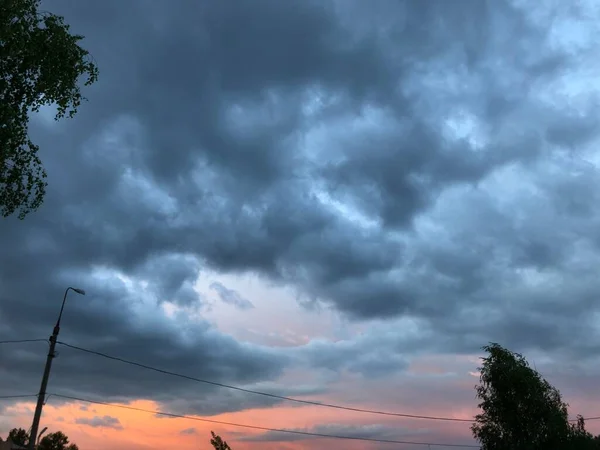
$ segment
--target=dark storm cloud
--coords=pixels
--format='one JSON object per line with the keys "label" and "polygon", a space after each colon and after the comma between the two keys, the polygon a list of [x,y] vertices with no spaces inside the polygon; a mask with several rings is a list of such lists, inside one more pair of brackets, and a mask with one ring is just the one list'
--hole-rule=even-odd
{"label": "dark storm cloud", "polygon": [[245,298],[238,292],[236,290],[230,289],[225,286],[219,282],[214,282],[209,286],[212,290],[216,291],[219,297],[223,302],[231,305],[243,310],[248,309],[254,308],[252,302]]}
{"label": "dark storm cloud", "polygon": [[201,267],[200,261],[192,255],[179,254],[175,254],[157,255],[148,259],[136,274],[138,278],[142,279],[154,285],[156,291],[159,296],[157,301],[167,301],[184,306],[189,306],[195,303],[200,303],[200,298],[193,288],[193,284],[197,277]]}
{"label": "dark storm cloud", "polygon": [[[186,320],[185,314],[170,320],[158,312],[152,291],[139,292],[127,287],[125,282],[105,274],[93,276],[71,273],[72,278],[79,280],[79,285],[85,285],[89,293],[85,297],[71,296],[63,317],[61,339],[84,347],[144,364],[201,378],[242,385],[279,376],[286,363],[285,357],[269,350],[237,342],[232,338],[221,334],[204,322]],[[52,377],[49,387],[50,392],[76,396],[94,400],[126,401],[135,398],[147,398],[157,400],[167,407],[171,398],[184,397],[193,400],[199,409],[183,411],[209,413],[239,410],[242,406],[236,399],[221,395],[214,387],[193,383],[183,383],[177,379],[83,353],[58,345],[59,356],[53,364]],[[0,371],[4,381],[0,390],[4,394],[36,392],[47,346],[43,343],[2,346]],[[2,303],[3,316],[12,324],[24,323],[19,329],[2,331],[1,336],[42,336],[48,332],[57,313],[57,302],[48,301],[40,304],[32,314],[30,304],[4,296]],[[250,408],[264,404],[261,398],[250,398],[245,402]],[[215,411],[215,402],[209,399],[219,395],[221,411]],[[61,402],[61,398],[51,398],[52,403]],[[24,295],[30,295],[25,288]]]}
{"label": "dark storm cloud", "polygon": [[118,418],[106,415],[101,417],[99,416],[95,416],[91,418],[77,418],[75,421],[76,424],[85,425],[95,428],[110,428],[118,430],[122,430],[123,428]]}
{"label": "dark storm cloud", "polygon": [[304,357],[308,365],[317,369],[332,371],[338,373],[345,371],[362,375],[367,378],[375,378],[379,376],[396,375],[408,367],[408,362],[394,349],[390,347],[390,343],[386,341],[386,345],[377,347],[377,343],[381,344],[384,339],[377,342],[377,337],[373,336],[365,336],[367,337],[333,343],[324,341],[314,340],[305,346],[299,348],[297,353]]}
{"label": "dark storm cloud", "polygon": [[[111,225],[122,237],[107,241],[111,230],[96,231],[106,261],[129,271],[154,253],[181,251],[195,252],[214,268],[231,271],[258,270],[274,278],[295,283],[311,295],[333,303],[354,316],[382,316],[421,309],[415,288],[387,274],[403,264],[402,246],[385,236],[388,228],[408,227],[416,214],[424,210],[447,183],[477,181],[497,166],[537,154],[541,143],[515,139],[488,152],[475,152],[467,141],[449,144],[441,136],[439,100],[460,106],[473,99],[476,111],[491,110],[495,121],[507,120],[524,105],[513,89],[525,91],[531,71],[562,56],[552,52],[532,54],[531,46],[544,44],[544,35],[525,20],[520,11],[503,6],[468,8],[451,23],[445,14],[457,11],[438,1],[424,8],[413,2],[397,14],[434,22],[440,18],[448,26],[416,28],[411,19],[392,33],[381,35],[371,30],[356,34],[357,17],[341,21],[332,8],[321,2],[263,3],[235,8],[210,2],[201,7],[139,11],[135,23],[138,40],[144,38],[145,48],[138,48],[127,34],[133,32],[133,26],[115,28],[110,41],[104,35],[100,46],[91,19],[114,20],[113,13],[100,14],[79,4],[67,12],[80,27],[89,26],[88,39],[96,60],[129,68],[135,79],[123,78],[112,84],[112,70],[90,96],[90,109],[80,115],[78,135],[96,128],[105,102],[113,98],[112,108],[105,109],[114,117],[120,113],[133,117],[136,127],[125,124],[119,150],[109,154],[117,157],[123,171],[132,163],[149,188],[162,191],[163,208],[139,200],[131,186],[116,187],[118,175],[109,171],[118,162],[93,151],[87,164],[97,165],[101,157],[114,184],[97,203],[90,199],[77,212],[89,218],[108,208],[111,213]],[[374,233],[364,231],[320,202],[310,190],[320,185],[335,197],[354,205],[383,225]],[[491,72],[490,67],[510,43],[495,38],[511,30],[521,32],[523,42],[511,49],[523,55],[503,71]],[[448,76],[471,78],[474,89],[428,89],[427,80],[443,65],[448,65]],[[314,160],[307,157],[307,134],[317,119],[331,130]],[[349,127],[356,112],[379,124],[336,133],[335,118],[342,120],[338,127]],[[314,118],[307,117],[301,107],[319,96],[326,105]],[[500,110],[485,105],[506,97],[511,106]],[[444,47],[454,29],[456,41],[451,49]],[[126,93],[120,92],[124,83],[132,88]],[[493,38],[473,40],[490,32]],[[83,247],[82,260],[90,260]],[[181,33],[166,33],[174,27]],[[118,44],[120,52],[109,51]]]}
{"label": "dark storm cloud", "polygon": [[180,431],[180,434],[183,435],[194,435],[198,434],[198,431],[194,428],[188,428]]}
{"label": "dark storm cloud", "polygon": [[[395,355],[412,350],[473,351],[493,338],[517,345],[598,351],[581,338],[596,325],[592,322],[600,225],[597,174],[560,152],[569,149],[576,155],[596,138],[597,101],[579,105],[559,93],[562,77],[578,69],[583,53],[551,42],[550,20],[533,20],[546,6],[522,9],[509,2],[382,2],[372,9],[362,2],[274,1],[161,3],[108,1],[91,3],[63,0],[47,5],[80,32],[101,69],[101,80],[85,93],[90,98],[75,120],[48,125],[39,116],[32,121],[32,137],[41,146],[50,184],[45,206],[25,221],[4,220],[0,226],[0,310],[3,320],[0,337],[48,335],[64,288],[72,284],[87,289],[88,297],[70,297],[60,338],[104,352],[217,381],[246,385],[278,377],[290,363],[289,355],[237,342],[195,318],[205,303],[192,288],[196,274],[205,268],[231,273],[250,272],[296,288],[303,300],[326,303],[356,319],[412,315],[423,322],[420,331],[408,339],[398,330],[349,345],[369,344],[360,350],[322,346],[320,355],[308,347],[299,359],[313,366],[381,375],[405,369],[405,359]],[[112,399],[150,398],[167,403],[184,396],[197,412],[214,413],[271,403],[222,393],[194,385],[189,385],[62,348],[53,371],[52,390]],[[36,391],[45,347],[0,348],[3,389]],[[181,310],[171,319],[161,311],[170,304]],[[453,137],[471,126],[477,136]],[[381,353],[367,351],[381,339]],[[20,367],[19,376],[5,364]],[[557,11],[556,18],[573,12]]]}
{"label": "dark storm cloud", "polygon": [[[281,404],[287,407],[301,407],[305,405],[296,402],[278,399],[272,397],[233,390],[223,389],[212,391],[202,396],[195,395],[196,390],[193,384],[186,397],[175,399],[167,399],[163,402],[169,411],[176,411],[180,414],[193,414],[199,411],[208,416],[217,415],[223,412],[247,410],[259,408],[269,408]],[[248,389],[281,397],[306,398],[314,398],[328,391],[328,387],[324,384],[317,386],[309,385],[283,386],[270,383],[260,383],[244,386]],[[157,417],[169,419],[169,416],[157,415]]]}
{"label": "dark storm cloud", "polygon": [[[364,425],[360,425],[354,424],[350,425],[333,423],[331,424],[322,424],[309,428],[300,429],[302,428],[290,429],[294,431],[342,436],[346,436],[358,439],[388,439],[392,440],[408,434],[413,435],[417,435],[428,430],[422,429],[417,429],[407,430],[400,427],[380,424]],[[260,434],[239,438],[240,441],[253,442],[289,442],[310,439],[315,439],[318,437],[299,434],[284,433],[274,431],[270,431]]]}

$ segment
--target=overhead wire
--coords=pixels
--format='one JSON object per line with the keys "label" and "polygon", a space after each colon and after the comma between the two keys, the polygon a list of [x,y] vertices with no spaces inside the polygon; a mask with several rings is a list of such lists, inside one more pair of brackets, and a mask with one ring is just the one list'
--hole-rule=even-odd
{"label": "overhead wire", "polygon": [[[301,399],[273,394],[239,387],[202,379],[158,368],[133,361],[77,346],[57,340],[57,344],[86,353],[98,356],[160,373],[202,383],[253,394],[288,401],[310,405],[370,414],[399,417],[416,419],[473,423],[476,418],[470,419],[420,415],[367,409]],[[594,420],[599,420],[600,416],[595,417],[583,418],[587,421]],[[575,422],[579,419],[569,419],[570,422]]]}
{"label": "overhead wire", "polygon": [[[426,420],[449,421],[456,422],[474,422],[474,418],[470,419],[434,416],[419,415],[367,409],[322,402],[301,399],[248,389],[194,377],[162,369],[100,352],[77,346],[61,341],[57,341],[57,344],[76,350],[145,369],[172,376],[192,381],[252,394],[288,401],[304,404],[329,408],[370,414],[408,418]],[[47,342],[47,339],[23,339],[19,340],[10,340],[0,341],[0,344],[8,344],[34,342]],[[24,395],[0,397],[0,399],[4,399],[37,396],[37,394],[31,395]],[[585,417],[584,421],[599,420],[600,416],[595,417]],[[579,419],[569,419],[570,422],[574,422]]]}
{"label": "overhead wire", "polygon": [[99,405],[124,409],[168,417],[185,419],[216,424],[258,430],[263,431],[276,432],[314,437],[371,442],[382,443],[444,447],[461,448],[480,448],[480,445],[464,444],[459,444],[437,443],[395,440],[350,436],[329,434],[287,429],[280,429],[246,424],[242,424],[179,414],[170,413],[131,406],[104,402],[53,393],[53,396],[70,400]]}
{"label": "overhead wire", "polygon": [[33,397],[37,397],[37,394],[22,394],[18,395],[0,395],[0,400],[8,399],[25,398]]}
{"label": "overhead wire", "polygon": [[100,352],[69,344],[58,340],[57,344],[83,352],[145,369],[172,376],[197,382],[262,396],[309,405],[317,406],[370,414],[408,418],[416,419],[461,422],[467,422],[472,423],[474,419],[468,419],[420,415],[383,411],[352,407],[329,403],[306,400],[263,392],[239,387],[202,379],[166,370],[143,364],[122,358],[113,356]]}

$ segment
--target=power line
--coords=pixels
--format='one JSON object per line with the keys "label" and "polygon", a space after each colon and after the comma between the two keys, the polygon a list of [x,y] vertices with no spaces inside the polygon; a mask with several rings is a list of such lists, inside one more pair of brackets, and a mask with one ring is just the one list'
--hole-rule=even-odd
{"label": "power line", "polygon": [[164,412],[139,408],[131,406],[115,404],[69,396],[57,394],[51,394],[57,397],[82,402],[124,409],[175,418],[180,418],[223,425],[259,430],[317,437],[350,440],[364,441],[381,443],[400,444],[429,446],[463,448],[480,448],[480,445],[463,445],[457,444],[435,443],[407,441],[391,440],[372,438],[367,438],[338,435],[334,435],[304,431],[284,429],[280,429],[244,424],[240,424],[197,417]]}
{"label": "power line", "polygon": [[[600,416],[595,416],[597,417],[583,417],[584,422],[585,421],[598,420],[600,419]],[[579,420],[576,418],[574,419],[570,419],[567,421],[572,422],[576,422]]]}
{"label": "power line", "polygon": [[[300,399],[247,389],[216,382],[201,379],[161,369],[110,355],[81,347],[76,346],[60,341],[56,343],[73,349],[105,358],[161,373],[197,382],[216,386],[253,394],[294,402],[311,405],[358,412],[380,415],[429,420],[464,422],[474,423],[474,419],[466,419],[432,416],[416,415],[358,408]],[[583,418],[587,421],[594,420],[599,420],[600,416],[595,417]],[[575,422],[579,419],[569,419],[570,422]]]}
{"label": "power line", "polygon": [[0,341],[0,344],[14,344],[19,343],[38,342],[48,342],[48,339],[23,339],[21,340],[8,340]]}
{"label": "power line", "polygon": [[[462,422],[473,422],[473,419],[465,419],[444,417],[415,415],[357,408],[294,398],[252,390],[201,379],[145,365],[143,364],[76,346],[60,341],[56,343],[73,349],[135,366],[149,370],[193,381],[244,392],[294,402],[311,405],[371,414],[410,418],[428,420],[432,420]],[[36,342],[47,342],[49,339],[23,339],[19,340],[8,340],[0,341],[0,344],[10,344]],[[17,398],[36,397],[37,394],[30,395],[0,396],[0,399],[8,399]],[[587,421],[594,420],[599,420],[600,416],[583,418]],[[569,422],[574,422],[579,419],[570,419]]]}
{"label": "power line", "polygon": [[466,422],[472,423],[474,420],[470,419],[466,419],[443,417],[416,415],[375,410],[351,407],[339,405],[308,400],[305,400],[257,391],[201,379],[169,371],[150,366],[99,352],[68,344],[64,342],[58,341],[57,343],[64,346],[80,351],[135,366],[160,373],[177,377],[197,382],[230,389],[277,399],[300,403],[310,405],[371,414],[409,418],[418,419],[443,421]]}
{"label": "power line", "polygon": [[23,398],[33,397],[37,397],[37,394],[23,394],[21,395],[6,395],[0,396],[0,400],[8,399]]}

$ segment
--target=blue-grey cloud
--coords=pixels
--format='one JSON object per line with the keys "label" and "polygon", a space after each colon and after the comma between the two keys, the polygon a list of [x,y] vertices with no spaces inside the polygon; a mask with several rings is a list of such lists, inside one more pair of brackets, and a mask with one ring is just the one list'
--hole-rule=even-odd
{"label": "blue-grey cloud", "polygon": [[102,416],[95,416],[91,418],[77,418],[75,421],[76,424],[89,426],[95,428],[110,428],[122,431],[123,427],[118,418],[106,415]]}
{"label": "blue-grey cloud", "polygon": [[303,433],[310,433],[352,437],[356,439],[377,439],[398,440],[405,435],[417,436],[428,431],[425,429],[413,429],[409,430],[402,427],[378,424],[367,425],[345,424],[340,424],[333,423],[329,424],[322,424],[309,428],[295,428],[289,430],[300,432],[296,434],[271,431],[265,432],[260,434],[239,438],[240,441],[253,442],[288,442],[319,438],[318,437],[300,434]]}
{"label": "blue-grey cloud", "polygon": [[[596,169],[599,109],[596,66],[598,44],[593,38],[598,14],[582,3],[565,9],[548,1],[529,5],[514,1],[446,0],[385,2],[295,0],[228,3],[216,0],[183,3],[128,1],[78,2],[55,0],[42,7],[65,16],[73,31],[82,34],[101,71],[100,81],[85,92],[89,100],[74,120],[55,123],[32,117],[31,133],[49,174],[46,204],[23,222],[10,218],[0,221],[0,338],[47,336],[66,285],[85,287],[89,295],[69,298],[60,337],[86,347],[208,379],[242,385],[272,382],[293,367],[349,372],[366,378],[402,374],[411,355],[426,352],[472,352],[491,339],[518,349],[533,348],[555,355],[571,354],[588,361],[600,354],[596,339],[599,279],[595,269],[600,261],[600,178]],[[352,320],[373,325],[371,331],[341,343],[314,342],[294,353],[240,342],[223,333],[197,313],[205,303],[193,287],[200,272],[247,273],[294,290],[303,303],[329,308]],[[253,397],[240,398],[198,385],[191,396],[188,384],[62,349],[53,369],[52,390],[114,401],[145,397],[182,410],[208,414],[273,404]],[[0,393],[36,392],[46,344],[2,349]],[[395,325],[405,319],[419,325],[409,333]],[[227,298],[237,304],[245,292]],[[573,22],[582,33],[568,34]],[[180,311],[172,317],[163,312],[170,308]]]}
{"label": "blue-grey cloud", "polygon": [[231,305],[243,310],[254,308],[254,306],[252,302],[244,297],[238,292],[236,290],[230,289],[225,286],[219,282],[213,282],[209,285],[212,290],[216,291],[219,297],[223,302]]}
{"label": "blue-grey cloud", "polygon": [[198,433],[198,431],[194,428],[187,428],[180,431],[179,434],[184,435],[197,435]]}

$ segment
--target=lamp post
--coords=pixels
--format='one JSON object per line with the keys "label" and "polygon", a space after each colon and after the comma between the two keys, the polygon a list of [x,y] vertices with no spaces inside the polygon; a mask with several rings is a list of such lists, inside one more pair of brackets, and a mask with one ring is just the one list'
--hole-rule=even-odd
{"label": "lamp post", "polygon": [[42,435],[47,431],[48,427],[44,427],[39,434],[37,438],[37,444],[35,444],[39,446],[40,440]]}
{"label": "lamp post", "polygon": [[68,287],[65,292],[59,315],[50,340],[49,350],[39,392],[31,430],[28,442],[28,450],[34,450],[38,433],[39,424],[45,399],[46,390],[53,359],[55,356],[55,348],[60,329],[60,323],[66,300],[68,292],[71,290],[80,295],[85,295],[85,291],[81,289],[70,287]]}

